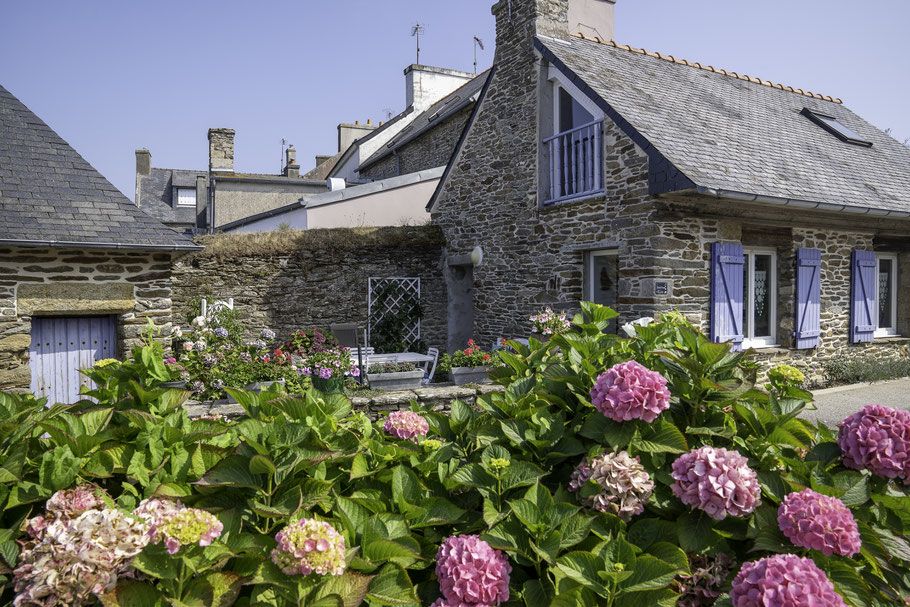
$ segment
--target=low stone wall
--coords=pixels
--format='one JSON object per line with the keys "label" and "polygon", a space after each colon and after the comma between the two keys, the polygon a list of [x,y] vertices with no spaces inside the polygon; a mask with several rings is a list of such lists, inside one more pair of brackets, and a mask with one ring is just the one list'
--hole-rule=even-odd
{"label": "low stone wall", "polygon": [[[438,411],[449,411],[454,400],[459,400],[469,405],[473,405],[479,396],[490,392],[503,391],[503,387],[496,385],[480,385],[476,387],[466,386],[430,387],[405,391],[393,392],[371,397],[355,397],[350,400],[355,411],[364,411],[371,419],[375,420],[385,413],[402,410],[409,410],[412,399],[422,406],[431,406]],[[189,401],[184,405],[191,418],[219,415],[229,419],[235,419],[246,415],[242,405],[223,402],[212,402],[204,403]]]}
{"label": "low stone wall", "polygon": [[187,319],[194,298],[213,296],[219,299],[232,298],[251,339],[264,328],[274,329],[281,340],[300,328],[326,327],[334,323],[357,323],[365,328],[368,315],[368,278],[417,277],[421,278],[421,302],[423,310],[421,337],[428,346],[445,347],[447,330],[446,293],[442,272],[442,237],[438,229],[428,226],[351,229],[344,228],[300,231],[281,231],[259,234],[224,234],[198,239],[207,249],[175,265],[173,297],[176,319]]}
{"label": "low stone wall", "polygon": [[139,332],[150,317],[157,325],[169,328],[171,313],[171,254],[123,251],[12,247],[0,249],[0,390],[27,390],[31,382],[31,371],[28,362],[33,316],[71,317],[78,316],[117,315],[118,354],[126,353],[139,342]]}

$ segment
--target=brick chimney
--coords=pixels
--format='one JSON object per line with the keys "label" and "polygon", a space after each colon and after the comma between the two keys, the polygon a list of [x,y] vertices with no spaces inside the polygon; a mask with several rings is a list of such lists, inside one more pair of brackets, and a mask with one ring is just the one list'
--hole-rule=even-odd
{"label": "brick chimney", "polygon": [[141,206],[141,182],[142,178],[150,176],[151,164],[151,152],[147,149],[143,148],[135,150],[136,166],[135,201],[136,206]]}
{"label": "brick chimney", "polygon": [[209,150],[209,170],[212,172],[226,172],[230,173],[234,172],[234,142],[235,130],[227,128],[214,128],[208,130]]}
{"label": "brick chimney", "polygon": [[404,70],[406,81],[406,107],[413,105],[415,109],[419,111],[427,108],[475,77],[472,73],[449,69],[413,64]]}
{"label": "brick chimney", "polygon": [[285,177],[298,178],[300,174],[300,166],[296,160],[296,150],[293,145],[289,145],[285,153],[286,157],[286,161],[283,173]]}

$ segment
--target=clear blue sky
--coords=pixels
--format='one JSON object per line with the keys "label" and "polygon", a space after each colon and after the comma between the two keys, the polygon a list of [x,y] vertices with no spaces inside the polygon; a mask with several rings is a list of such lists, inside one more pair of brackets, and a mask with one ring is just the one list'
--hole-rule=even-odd
{"label": "clear blue sky", "polygon": [[[335,153],[337,123],[385,119],[384,108],[397,113],[404,108],[404,68],[415,60],[410,27],[417,20],[429,24],[421,42],[421,63],[472,71],[472,39],[476,34],[488,44],[479,59],[482,70],[493,61],[494,25],[490,10],[494,0],[355,0],[241,1],[3,0],[0,10],[0,83],[21,99],[130,198],[134,190],[134,149],[149,147],[155,167],[207,168],[207,128],[221,126],[236,128],[235,165],[238,171],[278,173],[281,138],[295,144],[302,168],[311,169],[316,154]],[[910,137],[910,2],[901,0],[617,0],[616,41],[838,97],[866,119],[902,140]]]}

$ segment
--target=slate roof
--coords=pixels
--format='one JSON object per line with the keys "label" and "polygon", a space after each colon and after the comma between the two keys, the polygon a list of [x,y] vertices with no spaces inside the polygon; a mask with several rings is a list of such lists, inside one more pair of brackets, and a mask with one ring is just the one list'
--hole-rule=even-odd
{"label": "slate roof", "polygon": [[7,90],[0,85],[0,242],[7,244],[39,246],[76,246],[82,248],[114,248],[138,250],[197,250],[201,248],[141,211],[48,126]]}
{"label": "slate roof", "polygon": [[448,95],[439,100],[414,118],[412,122],[359,166],[358,171],[362,170],[391,154],[393,150],[418,137],[443,122],[459,110],[476,101],[476,97],[482,89],[489,75],[489,69],[466,83]]}
{"label": "slate roof", "polygon": [[152,167],[148,176],[140,177],[138,199],[141,210],[153,216],[166,224],[172,225],[181,231],[193,228],[196,224],[196,209],[191,207],[178,207],[173,199],[173,187],[186,187],[195,189],[197,176],[201,175],[207,177],[208,172],[191,170],[159,168]]}
{"label": "slate roof", "polygon": [[[567,42],[544,38],[535,43],[547,58],[580,84],[605,110],[613,110],[660,154],[699,187],[754,195],[857,207],[883,213],[906,214],[910,209],[910,149],[873,126],[835,99],[713,69],[617,45],[573,37]],[[874,144],[870,148],[843,142],[799,113],[805,108],[828,114]]]}

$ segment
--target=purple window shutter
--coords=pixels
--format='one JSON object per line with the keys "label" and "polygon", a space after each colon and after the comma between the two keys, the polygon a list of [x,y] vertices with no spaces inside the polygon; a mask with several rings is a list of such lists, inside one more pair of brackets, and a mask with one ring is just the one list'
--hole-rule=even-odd
{"label": "purple window shutter", "polygon": [[871,251],[855,250],[852,255],[851,274],[851,302],[850,341],[854,343],[873,341],[876,322],[875,309],[875,293],[877,285],[876,276],[876,254]]}
{"label": "purple window shutter", "polygon": [[714,343],[733,342],[735,350],[741,350],[743,338],[743,277],[744,265],[743,246],[736,244],[713,243],[712,248],[711,281],[711,338]]}
{"label": "purple window shutter", "polygon": [[818,347],[820,342],[820,281],[821,251],[817,249],[801,248],[797,250],[796,291],[796,312],[794,337],[796,349],[809,349]]}

